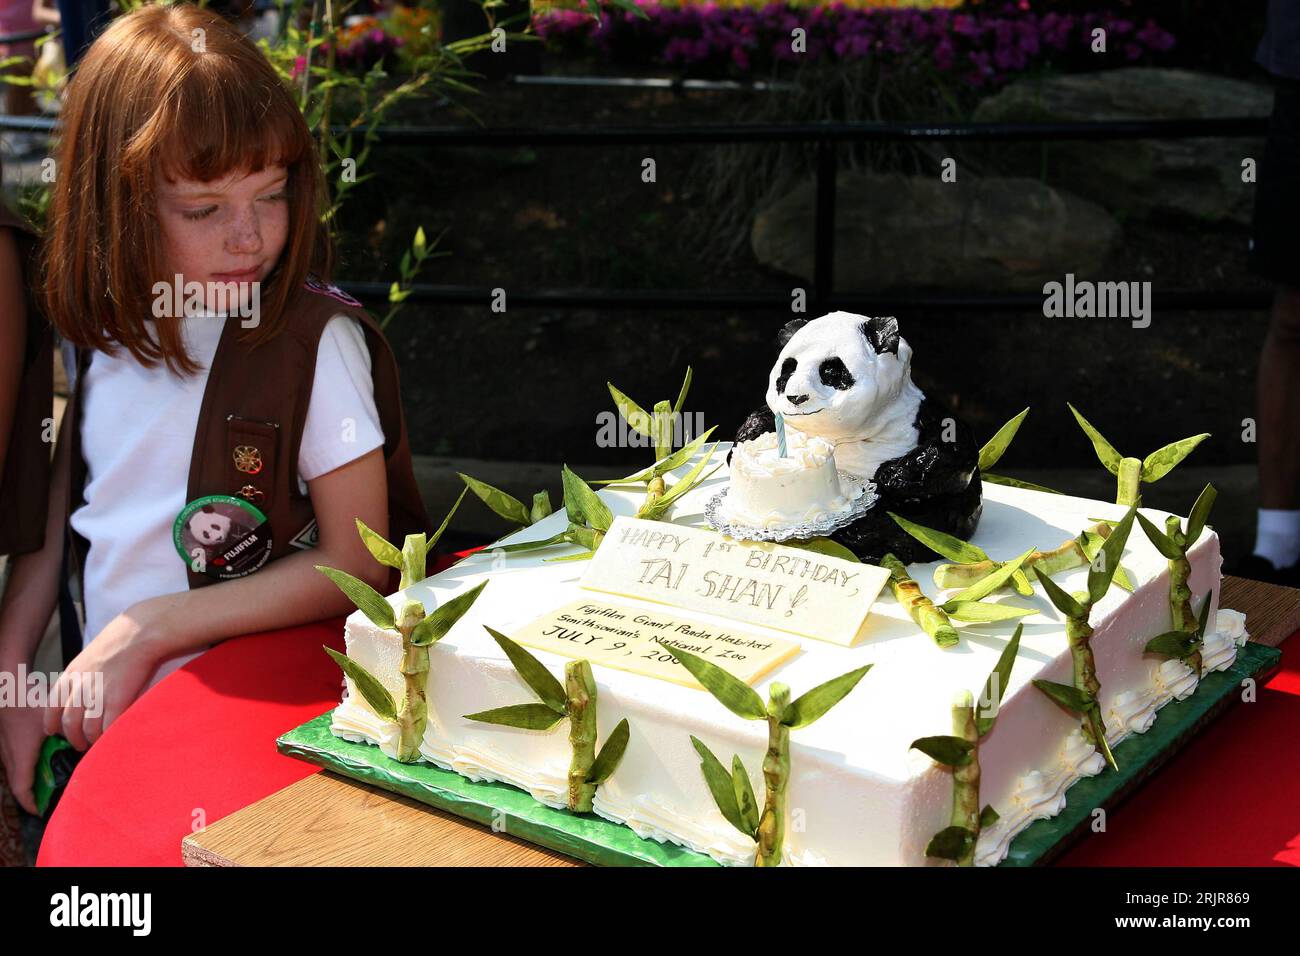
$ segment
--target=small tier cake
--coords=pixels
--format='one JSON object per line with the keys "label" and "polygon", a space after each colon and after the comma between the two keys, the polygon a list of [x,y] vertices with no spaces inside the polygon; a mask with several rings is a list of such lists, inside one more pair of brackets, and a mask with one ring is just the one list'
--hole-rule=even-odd
{"label": "small tier cake", "polygon": [[835,462],[833,445],[825,439],[789,429],[787,433],[787,456],[780,457],[776,433],[769,432],[735,446],[730,467],[730,486],[721,509],[730,520],[752,527],[767,528],[799,524],[846,508],[851,500],[842,486]]}

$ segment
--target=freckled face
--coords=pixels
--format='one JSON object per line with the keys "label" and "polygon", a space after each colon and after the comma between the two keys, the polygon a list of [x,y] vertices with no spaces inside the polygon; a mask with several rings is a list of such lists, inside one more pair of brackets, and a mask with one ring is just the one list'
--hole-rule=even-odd
{"label": "freckled face", "polygon": [[167,270],[163,280],[170,284],[178,272],[184,283],[196,281],[204,285],[206,307],[213,310],[215,297],[207,294],[209,283],[240,283],[241,300],[247,302],[249,294],[247,283],[263,280],[274,268],[286,244],[289,224],[288,175],[284,166],[270,166],[256,173],[239,172],[207,183],[186,179],[170,182],[160,176],[157,183],[159,221]]}

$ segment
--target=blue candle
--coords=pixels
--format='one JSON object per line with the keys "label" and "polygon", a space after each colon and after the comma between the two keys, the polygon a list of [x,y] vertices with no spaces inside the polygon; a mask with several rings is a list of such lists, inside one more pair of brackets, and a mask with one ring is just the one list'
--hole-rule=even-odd
{"label": "blue candle", "polygon": [[788,457],[788,453],[785,428],[782,414],[778,412],[775,415],[775,423],[778,446],[778,451],[780,458]]}

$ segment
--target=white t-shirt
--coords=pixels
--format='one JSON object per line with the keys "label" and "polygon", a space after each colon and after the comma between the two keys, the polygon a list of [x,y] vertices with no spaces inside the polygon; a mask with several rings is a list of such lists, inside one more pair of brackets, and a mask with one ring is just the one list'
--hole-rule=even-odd
{"label": "white t-shirt", "polygon": [[[188,590],[187,564],[173,547],[172,525],[185,504],[195,432],[210,365],[226,319],[212,315],[184,317],[182,331],[185,348],[202,370],[190,377],[179,377],[162,363],[149,370],[122,348],[115,357],[96,350],[87,371],[82,410],[82,451],[87,467],[85,503],[71,515],[71,526],[90,543],[84,575],[85,644],[89,643],[113,618],[139,600]],[[298,460],[299,490],[306,493],[306,482],[334,470],[383,445],[383,432],[374,399],[370,357],[359,321],[337,314],[326,324],[320,340],[313,384]],[[202,651],[167,660],[157,671],[151,685]],[[71,384],[76,374],[71,348],[63,349]],[[356,424],[347,441],[340,441],[340,422]],[[146,323],[152,335],[153,319]]]}

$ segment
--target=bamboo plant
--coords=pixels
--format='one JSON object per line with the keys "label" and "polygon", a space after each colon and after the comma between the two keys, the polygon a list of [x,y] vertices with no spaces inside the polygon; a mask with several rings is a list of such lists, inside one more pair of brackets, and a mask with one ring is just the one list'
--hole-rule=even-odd
{"label": "bamboo plant", "polygon": [[1100,705],[1101,686],[1096,671],[1095,659],[1090,643],[1092,632],[1089,619],[1092,608],[1108,591],[1125,544],[1131,530],[1136,510],[1134,505],[1116,526],[1089,570],[1086,591],[1068,594],[1046,575],[1034,569],[1048,598],[1059,611],[1066,616],[1066,633],[1073,663],[1072,684],[1068,685],[1040,679],[1034,680],[1034,684],[1057,704],[1081,716],[1084,737],[1100,751],[1114,770],[1118,768],[1107,741],[1105,724]]}
{"label": "bamboo plant", "polygon": [[1148,641],[1144,649],[1147,653],[1154,653],[1181,660],[1192,666],[1192,659],[1197,660],[1196,674],[1200,677],[1200,653],[1203,646],[1208,617],[1213,595],[1212,591],[1206,594],[1197,620],[1192,630],[1175,629],[1161,634]]}
{"label": "bamboo plant", "polygon": [[[914,538],[953,563],[940,564],[934,571],[934,582],[939,588],[969,587],[1004,567],[1006,563],[992,560],[982,548],[943,532],[920,525],[889,511],[890,517]],[[1026,570],[1038,569],[1049,575],[1092,564],[1111,531],[1111,522],[1100,521],[1050,551],[1031,550],[1022,567],[1012,575],[1009,582],[1003,581],[999,587],[1009,584],[1022,596],[1032,596],[1033,589],[1025,574]],[[1127,591],[1133,591],[1133,581],[1122,566],[1116,569],[1115,583]]]}
{"label": "bamboo plant", "polygon": [[743,719],[767,721],[768,745],[762,766],[765,789],[764,801],[760,811],[747,771],[738,755],[733,755],[730,774],[702,741],[692,735],[690,740],[701,759],[701,771],[717,807],[729,824],[756,842],[755,866],[770,867],[780,865],[785,838],[787,790],[791,773],[790,731],[812,724],[848,695],[873,665],[869,664],[823,683],[792,701],[790,687],[777,681],[770,684],[767,705],[753,688],[719,666],[661,640],[656,641],[674,656],[719,702]]}
{"label": "bamboo plant", "polygon": [[[1188,517],[1186,528],[1178,517],[1171,515],[1166,518],[1166,529],[1163,533],[1148,519],[1139,513],[1137,518],[1147,536],[1159,552],[1167,559],[1170,582],[1171,631],[1191,635],[1196,631],[1196,619],[1192,611],[1190,584],[1191,566],[1187,556],[1188,549],[1199,539],[1218,493],[1212,484],[1207,484],[1200,493]],[[1199,678],[1202,664],[1199,641],[1191,647],[1184,660]]]}
{"label": "bamboo plant", "polygon": [[[397,760],[408,763],[419,760],[419,749],[427,723],[426,688],[430,648],[445,636],[477,600],[487,581],[444,602],[429,615],[420,601],[407,599],[398,615],[385,597],[361,580],[341,570],[318,565],[316,569],[331,580],[377,628],[397,631],[402,641],[401,671],[404,686],[401,701],[395,700],[384,685],[361,664],[331,648],[323,648],[351,680],[353,686],[380,718],[399,724]],[[358,531],[371,555],[383,565],[401,570],[400,591],[424,579],[428,554],[446,528],[464,493],[431,539],[422,533],[407,535],[401,551],[358,519]]]}
{"label": "bamboo plant", "polygon": [[1142,459],[1122,456],[1079,412],[1073,405],[1066,403],[1077,421],[1090,440],[1099,459],[1105,468],[1118,479],[1116,503],[1126,506],[1135,506],[1141,503],[1140,487],[1142,482],[1154,482],[1165,476],[1206,438],[1210,437],[1208,433],[1202,433],[1163,446]]}
{"label": "bamboo plant", "polygon": [[908,612],[914,621],[942,648],[954,647],[960,639],[951,619],[972,623],[992,623],[1037,613],[1032,609],[985,603],[981,600],[1005,584],[1018,571],[1029,552],[1006,564],[938,606],[921,591],[919,584],[910,576],[904,564],[892,553],[884,554],[880,563],[890,574],[889,584],[896,599]]}
{"label": "bamboo plant", "polygon": [[572,752],[568,777],[567,807],[572,812],[590,813],[596,789],[613,774],[624,755],[630,734],[628,720],[622,718],[597,754],[597,690],[590,662],[584,659],[568,661],[565,667],[565,681],[562,685],[537,658],[507,636],[485,625],[492,637],[506,654],[520,677],[538,696],[539,702],[506,706],[466,715],[466,719],[530,730],[549,730],[562,720],[569,719],[569,739]]}
{"label": "bamboo plant", "polygon": [[964,690],[955,695],[952,706],[953,734],[918,738],[910,746],[953,770],[953,801],[950,825],[937,833],[926,846],[926,855],[951,860],[962,866],[973,866],[976,847],[980,832],[998,820],[998,815],[990,804],[980,809],[980,783],[979,742],[993,727],[1018,651],[1023,627],[1019,624],[985,683],[978,712],[970,691]]}
{"label": "bamboo plant", "polygon": [[554,513],[548,491],[543,490],[533,496],[531,507],[508,493],[476,478],[457,472],[458,475],[469,490],[473,493],[496,514],[508,521],[523,527],[527,527]]}

